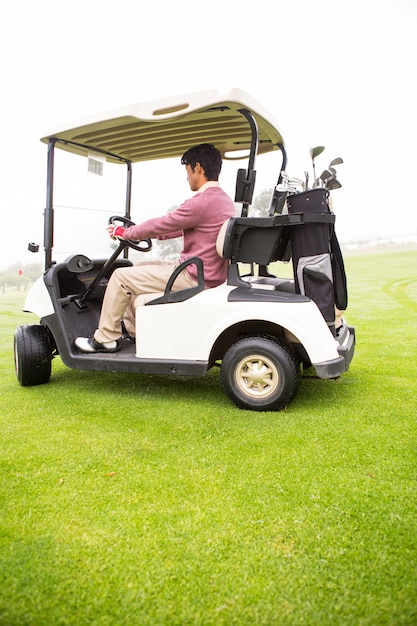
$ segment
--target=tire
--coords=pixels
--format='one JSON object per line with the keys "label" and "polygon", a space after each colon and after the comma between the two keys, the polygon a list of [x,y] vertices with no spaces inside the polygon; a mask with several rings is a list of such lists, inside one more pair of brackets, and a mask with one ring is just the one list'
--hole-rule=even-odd
{"label": "tire", "polygon": [[52,352],[50,332],[45,326],[39,325],[26,325],[17,327],[14,338],[14,356],[16,376],[19,382],[23,386],[32,386],[47,383],[50,378],[51,372]]}
{"label": "tire", "polygon": [[261,337],[250,337],[241,340],[231,346],[224,356],[221,368],[221,378],[224,389],[229,398],[240,408],[258,411],[280,410],[287,405],[297,391],[300,379],[300,372],[299,361],[289,348],[272,339]]}

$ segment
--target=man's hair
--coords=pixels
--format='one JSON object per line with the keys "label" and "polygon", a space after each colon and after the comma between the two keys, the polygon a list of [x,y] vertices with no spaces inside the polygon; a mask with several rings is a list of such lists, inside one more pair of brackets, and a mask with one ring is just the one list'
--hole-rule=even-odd
{"label": "man's hair", "polygon": [[190,165],[193,171],[197,162],[198,162],[204,170],[207,180],[217,181],[222,167],[222,159],[220,151],[212,144],[205,143],[194,147],[185,152],[181,159],[181,163],[184,165]]}

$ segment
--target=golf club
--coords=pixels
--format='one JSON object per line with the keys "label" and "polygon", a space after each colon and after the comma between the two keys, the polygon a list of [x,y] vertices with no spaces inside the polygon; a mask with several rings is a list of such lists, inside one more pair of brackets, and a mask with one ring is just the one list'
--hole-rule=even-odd
{"label": "golf club", "polygon": [[290,177],[286,172],[282,172],[281,175],[283,183],[283,188],[290,193],[295,193],[299,190],[297,190],[297,186],[302,186],[300,187],[304,188],[304,181],[298,178],[294,177]]}
{"label": "golf club", "polygon": [[324,151],[325,147],[323,146],[316,146],[311,148],[310,149],[310,154],[312,161],[313,168],[313,172],[314,178],[313,176],[314,181],[316,181],[315,162],[315,158]]}

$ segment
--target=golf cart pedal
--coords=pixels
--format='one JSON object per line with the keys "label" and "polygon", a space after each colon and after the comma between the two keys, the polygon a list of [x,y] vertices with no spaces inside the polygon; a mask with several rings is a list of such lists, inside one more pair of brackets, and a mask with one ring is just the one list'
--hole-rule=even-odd
{"label": "golf cart pedal", "polygon": [[86,304],[82,301],[82,299],[77,296],[77,297],[72,298],[72,300],[80,311],[83,311],[87,309],[88,308]]}

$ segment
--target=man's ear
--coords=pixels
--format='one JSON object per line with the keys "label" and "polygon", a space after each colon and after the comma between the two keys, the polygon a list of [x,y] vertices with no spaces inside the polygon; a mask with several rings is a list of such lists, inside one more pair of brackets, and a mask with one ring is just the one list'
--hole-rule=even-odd
{"label": "man's ear", "polygon": [[197,161],[195,165],[194,172],[200,174],[204,175],[205,177],[205,171],[201,164]]}

